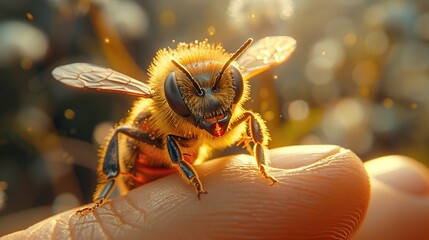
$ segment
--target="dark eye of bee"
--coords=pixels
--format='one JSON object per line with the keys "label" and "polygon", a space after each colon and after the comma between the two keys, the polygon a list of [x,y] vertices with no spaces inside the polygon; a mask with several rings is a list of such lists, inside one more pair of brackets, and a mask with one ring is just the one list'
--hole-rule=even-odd
{"label": "dark eye of bee", "polygon": [[164,83],[164,93],[166,97],[167,102],[172,110],[175,112],[179,115],[185,117],[187,117],[191,115],[191,113],[188,107],[184,101],[181,93],[178,86],[177,85],[176,76],[174,72],[171,72],[167,77]]}
{"label": "dark eye of bee", "polygon": [[234,88],[235,93],[233,102],[235,104],[242,98],[244,86],[243,88],[243,80],[242,76],[240,72],[234,65],[230,65],[231,70],[232,69],[231,73],[232,77],[232,80]]}

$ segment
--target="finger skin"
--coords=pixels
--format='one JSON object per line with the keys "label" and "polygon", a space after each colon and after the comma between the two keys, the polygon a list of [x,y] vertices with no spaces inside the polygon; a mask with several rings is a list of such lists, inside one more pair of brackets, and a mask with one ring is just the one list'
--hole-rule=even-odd
{"label": "finger skin", "polygon": [[346,239],[353,235],[363,219],[368,206],[370,189],[368,176],[359,158],[352,152],[336,146],[297,146],[271,150],[271,168],[267,168],[269,173],[281,182],[273,186],[261,176],[252,157],[247,155],[230,156],[210,161],[196,167],[208,193],[199,200],[191,186],[184,183],[176,173],[133,190],[129,194],[114,199],[94,212],[81,217],[74,214],[75,210],[62,213],[22,231],[6,237],[25,239],[38,237],[61,239],[67,238],[78,239],[142,239],[146,238],[205,239],[257,238],[276,239]]}
{"label": "finger skin", "polygon": [[369,207],[367,216],[364,223],[357,233],[354,239],[393,239],[397,240],[404,239],[428,239],[429,233],[429,169],[415,160],[402,156],[387,156],[382,158],[371,160],[365,164],[369,174],[372,187],[371,194],[371,202]]}

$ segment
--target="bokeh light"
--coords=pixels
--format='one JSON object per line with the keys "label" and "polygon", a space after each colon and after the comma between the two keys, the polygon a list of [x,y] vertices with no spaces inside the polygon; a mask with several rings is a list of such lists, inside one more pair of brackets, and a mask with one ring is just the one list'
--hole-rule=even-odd
{"label": "bokeh light", "polygon": [[32,132],[32,134],[35,134],[39,136],[45,135],[48,131],[51,126],[51,120],[49,116],[41,110],[37,108],[33,107],[29,107],[27,108],[21,109],[19,113],[17,115],[17,122],[20,126],[21,128],[26,130],[28,132]]}
{"label": "bokeh light", "polygon": [[9,65],[16,61],[39,61],[46,55],[48,48],[48,40],[44,33],[35,27],[27,23],[18,21],[11,20],[0,22],[0,65]]}
{"label": "bokeh light", "polygon": [[328,110],[325,115],[321,126],[323,132],[324,142],[328,142],[332,143],[341,142],[343,146],[353,149],[358,154],[364,153],[372,147],[373,141],[373,134],[368,125],[366,117],[368,110],[368,104],[357,99],[349,98],[345,98],[334,104],[333,107]]}
{"label": "bokeh light", "polygon": [[309,107],[307,103],[303,100],[297,100],[292,102],[291,102],[288,107],[288,114],[291,120],[297,120],[295,121],[303,120],[307,118],[309,114]]}
{"label": "bokeh light", "polygon": [[340,66],[344,60],[344,52],[343,48],[342,43],[335,39],[331,38],[325,38],[316,43],[312,48],[310,59],[306,67],[306,75],[311,83],[319,85],[327,83],[333,80],[336,68]]}
{"label": "bokeh light", "polygon": [[75,208],[79,206],[79,201],[77,198],[77,197],[70,193],[64,193],[57,195],[55,198],[52,206],[54,214],[55,213],[59,213],[70,209]]}
{"label": "bokeh light", "polygon": [[144,10],[137,2],[128,0],[111,0],[105,2],[104,6],[106,9],[106,14],[117,30],[118,30],[122,37],[126,39],[131,38],[138,38],[143,36],[146,32],[149,26],[148,17]]}
{"label": "bokeh light", "polygon": [[71,120],[74,119],[76,114],[75,113],[72,109],[67,109],[64,111],[64,115],[67,119]]}
{"label": "bokeh light", "polygon": [[277,24],[281,22],[285,21],[291,17],[294,13],[294,2],[291,0],[248,0],[250,1],[242,0],[231,0],[229,5],[227,9],[230,19],[232,25],[237,28],[246,28],[250,26],[261,26],[265,24]]}
{"label": "bokeh light", "polygon": [[96,144],[99,145],[105,144],[107,136],[106,132],[107,133],[111,132],[113,130],[113,126],[114,124],[110,122],[102,122],[98,124],[97,124],[93,132],[93,138]]}
{"label": "bokeh light", "polygon": [[376,30],[369,33],[365,38],[365,44],[368,51],[369,52],[373,54],[380,54],[384,53],[387,49],[389,42],[388,38],[385,32],[380,30]]}

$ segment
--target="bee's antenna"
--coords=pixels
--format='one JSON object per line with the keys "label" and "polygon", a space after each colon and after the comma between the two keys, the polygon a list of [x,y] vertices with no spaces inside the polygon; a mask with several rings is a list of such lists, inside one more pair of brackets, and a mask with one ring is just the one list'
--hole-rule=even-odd
{"label": "bee's antenna", "polygon": [[203,90],[198,82],[186,68],[180,63],[174,59],[172,59],[173,64],[177,67],[187,76],[189,80],[191,80],[193,86],[197,91],[199,96],[202,96],[204,94]]}
{"label": "bee's antenna", "polygon": [[217,86],[224,72],[232,62],[233,61],[239,57],[250,45],[253,41],[253,40],[254,39],[250,38],[236,51],[224,65],[217,75],[216,78],[215,82],[212,87],[213,88],[217,88]]}

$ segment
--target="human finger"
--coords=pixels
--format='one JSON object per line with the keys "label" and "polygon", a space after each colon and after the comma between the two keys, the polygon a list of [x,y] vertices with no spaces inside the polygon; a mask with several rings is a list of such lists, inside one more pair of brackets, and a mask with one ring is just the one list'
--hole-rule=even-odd
{"label": "human finger", "polygon": [[429,169],[422,164],[413,159],[402,156],[388,156],[376,159],[367,162],[365,166],[370,176],[372,189],[370,206],[368,210],[367,216],[362,226],[356,234],[355,239],[426,239],[429,234]]}
{"label": "human finger", "polygon": [[347,239],[355,232],[363,218],[369,201],[369,183],[367,174],[359,158],[352,152],[336,146],[300,146],[279,148],[271,151],[271,167],[267,171],[280,181],[273,186],[260,175],[253,157],[246,155],[230,156],[210,161],[196,167],[208,193],[198,200],[191,186],[185,184],[176,173],[138,188],[107,203],[95,211],[82,217],[77,216],[74,210],[62,213],[20,232],[7,236],[7,238],[19,237],[20,239],[37,238],[89,238],[93,239],[104,238],[120,239],[165,238],[193,239],[210,238],[249,238],[292,239],[325,238]]}

